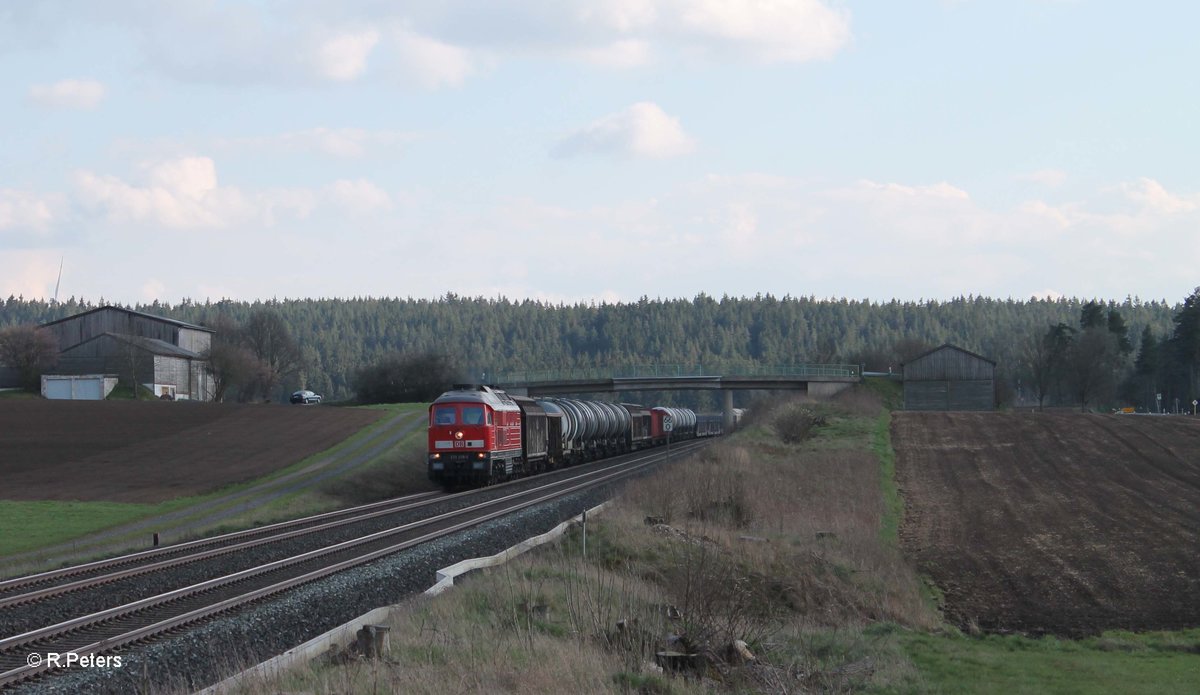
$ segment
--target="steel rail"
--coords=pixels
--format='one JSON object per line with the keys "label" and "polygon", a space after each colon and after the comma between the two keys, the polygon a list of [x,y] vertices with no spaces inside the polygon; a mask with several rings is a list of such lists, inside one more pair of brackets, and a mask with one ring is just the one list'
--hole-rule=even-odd
{"label": "steel rail", "polygon": [[[476,494],[481,490],[475,489],[452,494],[423,493],[325,513],[147,551],[49,572],[0,583],[0,591],[37,586],[54,580],[83,575],[84,578],[0,597],[0,610],[92,588],[131,577],[152,573],[221,556],[233,554],[257,547],[317,533]],[[494,491],[505,486],[529,481],[521,479],[485,489]],[[112,573],[105,570],[126,566]],[[157,557],[170,558],[151,562]]]}
{"label": "steel rail", "polygon": [[201,549],[191,553],[180,552],[174,557],[73,581],[0,598],[0,610],[95,587],[128,578],[152,573],[217,557],[239,553],[254,548],[363,522],[380,517],[412,510],[442,501],[444,497],[431,500],[388,507],[312,526],[306,526],[233,544],[220,544],[207,550]]}
{"label": "steel rail", "polygon": [[[242,539],[269,534],[282,529],[293,528],[337,518],[351,516],[390,505],[401,504],[400,509],[418,505],[413,501],[433,497],[445,497],[442,493],[435,491],[384,500],[354,507],[326,512],[309,516],[209,537],[164,546],[128,554],[4,580],[0,580],[0,592],[13,591],[61,579],[167,556],[179,554],[191,550],[234,543]],[[0,600],[0,606],[4,605],[8,598],[3,596]]]}
{"label": "steel rail", "polygon": [[[0,659],[11,662],[17,650],[34,648],[46,651],[56,648],[83,656],[113,649],[267,596],[486,522],[544,502],[628,476],[668,458],[667,452],[656,452],[643,458],[617,464],[564,481],[555,481],[541,487],[524,491],[386,530],[172,591],[0,640]],[[52,640],[177,602],[273,572],[433,525],[457,518],[465,519],[448,527],[346,559],[309,572],[236,595],[201,608],[78,646],[53,647]],[[21,666],[0,673],[0,688],[55,668],[44,662],[35,666],[23,661]],[[669,454],[670,458],[707,444],[703,441],[686,444]],[[479,516],[475,515],[490,508],[498,508]],[[524,497],[532,497],[522,502],[515,502]]]}

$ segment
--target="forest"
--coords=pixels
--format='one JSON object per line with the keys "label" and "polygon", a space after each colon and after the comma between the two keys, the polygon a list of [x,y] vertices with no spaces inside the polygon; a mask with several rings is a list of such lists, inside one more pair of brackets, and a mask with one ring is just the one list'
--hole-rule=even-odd
{"label": "forest", "polygon": [[[511,371],[645,365],[702,365],[707,369],[753,365],[790,365],[802,363],[852,363],[871,371],[898,372],[903,362],[938,344],[951,343],[996,361],[1000,405],[1071,405],[1097,409],[1126,405],[1152,410],[1159,392],[1168,405],[1178,398],[1188,406],[1195,395],[1200,335],[1200,290],[1175,305],[1161,300],[1090,301],[1073,298],[1015,300],[968,296],[942,301],[878,301],[766,295],[716,298],[702,294],[690,299],[641,298],[637,302],[560,304],[447,294],[437,299],[391,298],[232,300],[139,304],[126,308],[217,328],[219,340],[246,345],[243,328],[252,324],[281,325],[295,352],[268,388],[273,399],[297,388],[310,388],[333,400],[354,399],[360,376],[382,362],[404,356],[436,356],[459,380],[472,381]],[[73,298],[57,303],[10,296],[0,307],[0,328],[39,324],[106,304]],[[1079,376],[1070,374],[1096,355],[1099,348],[1104,361],[1080,399]]]}

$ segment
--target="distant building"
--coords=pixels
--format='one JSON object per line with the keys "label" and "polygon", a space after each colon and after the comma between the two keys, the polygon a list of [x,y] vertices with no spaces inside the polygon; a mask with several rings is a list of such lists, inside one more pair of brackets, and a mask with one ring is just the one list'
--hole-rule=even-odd
{"label": "distant building", "polygon": [[933,411],[970,411],[993,410],[995,405],[995,372],[996,362],[956,346],[946,344],[920,355],[902,365],[904,402],[904,410]]}
{"label": "distant building", "polygon": [[212,401],[214,389],[208,363],[204,356],[210,348],[214,331],[208,328],[118,307],[106,306],[41,325],[54,334],[59,344],[59,363],[52,373],[62,375],[118,374],[122,382],[142,385],[159,397]]}

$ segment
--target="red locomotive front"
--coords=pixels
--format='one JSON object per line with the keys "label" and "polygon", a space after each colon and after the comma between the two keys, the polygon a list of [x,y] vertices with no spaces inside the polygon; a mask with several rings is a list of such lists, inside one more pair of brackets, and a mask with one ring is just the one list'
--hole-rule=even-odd
{"label": "red locomotive front", "polygon": [[521,412],[517,405],[503,392],[484,386],[464,386],[443,394],[430,406],[428,438],[428,472],[430,479],[448,486],[484,484],[502,475],[511,474],[514,461],[521,456]]}

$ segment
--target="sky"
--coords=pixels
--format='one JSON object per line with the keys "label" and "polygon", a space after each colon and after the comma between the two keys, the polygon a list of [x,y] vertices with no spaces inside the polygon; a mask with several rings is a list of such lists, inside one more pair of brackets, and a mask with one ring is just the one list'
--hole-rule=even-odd
{"label": "sky", "polygon": [[1200,281],[1200,2],[1074,0],[440,0],[265,0],[257,3],[216,0],[0,0],[0,296],[80,298],[122,303],[312,298],[484,296],[572,303],[766,294],[885,300],[947,299],[960,296],[1183,299]]}

